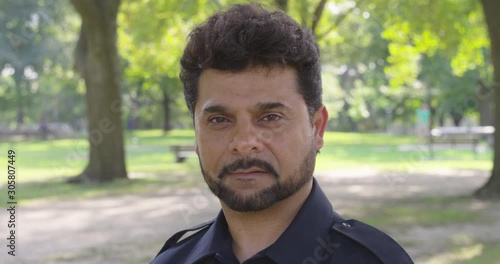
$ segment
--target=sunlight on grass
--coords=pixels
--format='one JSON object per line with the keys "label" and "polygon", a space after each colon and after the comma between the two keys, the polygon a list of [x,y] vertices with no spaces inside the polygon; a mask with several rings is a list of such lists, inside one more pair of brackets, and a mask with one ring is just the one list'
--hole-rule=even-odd
{"label": "sunlight on grass", "polygon": [[[457,261],[469,260],[482,254],[484,246],[481,244],[477,244],[469,246],[464,246],[459,250],[455,252],[447,252],[436,256],[431,259],[425,263],[432,264],[452,264],[457,263]],[[477,261],[473,263],[478,263]]]}
{"label": "sunlight on grass", "polygon": [[431,264],[488,264],[497,263],[500,258],[500,245],[489,242],[483,243],[474,242],[469,244],[464,245],[460,245],[452,244],[451,247],[453,247],[450,251],[439,254],[433,256],[427,261],[424,263]]}
{"label": "sunlight on grass", "polygon": [[371,134],[359,133],[337,132],[326,132],[324,137],[325,145],[357,145],[361,144],[374,145],[392,145],[409,144],[413,144],[417,141],[414,137],[406,136],[395,136],[387,134]]}
{"label": "sunlight on grass", "polygon": [[344,211],[351,217],[359,219],[369,224],[386,229],[395,228],[397,229],[409,226],[420,226],[427,227],[466,223],[487,223],[492,220],[482,212],[483,207],[473,206],[477,201],[470,197],[439,197],[434,196],[408,200],[402,200],[397,203],[381,207],[363,207]]}
{"label": "sunlight on grass", "polygon": [[495,263],[499,261],[500,259],[500,244],[496,243],[498,244],[488,244],[482,245],[480,254],[477,254],[466,259],[462,259],[459,263],[464,264],[486,264]]}
{"label": "sunlight on grass", "polygon": [[430,208],[424,208],[412,207],[395,207],[379,209],[377,213],[373,215],[362,217],[364,221],[375,226],[436,226],[445,225],[453,223],[464,223],[481,221],[481,218],[477,216],[475,212],[469,212],[458,209],[436,208],[428,209]]}

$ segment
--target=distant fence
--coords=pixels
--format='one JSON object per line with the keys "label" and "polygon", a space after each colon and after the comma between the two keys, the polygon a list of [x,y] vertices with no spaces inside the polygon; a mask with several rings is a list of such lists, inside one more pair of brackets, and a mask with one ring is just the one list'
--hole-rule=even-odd
{"label": "distant fence", "polygon": [[23,124],[16,127],[12,127],[4,125],[0,125],[0,139],[3,140],[26,139],[50,139],[73,138],[77,135],[75,131],[69,123],[49,123],[45,126],[40,126],[40,124]]}

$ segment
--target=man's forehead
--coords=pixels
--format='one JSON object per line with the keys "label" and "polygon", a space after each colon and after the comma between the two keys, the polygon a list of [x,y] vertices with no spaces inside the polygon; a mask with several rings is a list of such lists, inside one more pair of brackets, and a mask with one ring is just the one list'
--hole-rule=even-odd
{"label": "man's forehead", "polygon": [[[284,103],[275,101],[270,101],[266,102],[258,102],[252,105],[250,105],[247,107],[254,111],[266,111],[273,110],[281,109],[285,110],[290,109],[292,108]],[[202,114],[219,113],[232,112],[234,107],[228,104],[207,104],[203,106],[201,110]]]}
{"label": "man's forehead", "polygon": [[299,99],[302,101],[303,99],[299,92],[296,71],[291,67],[279,66],[277,67],[258,67],[248,68],[243,71],[236,72],[214,69],[207,69],[202,72],[198,86],[197,110],[205,112],[225,112],[231,108],[244,108],[254,110],[263,110],[273,108],[286,108],[295,107]]}
{"label": "man's forehead", "polygon": [[270,94],[282,92],[290,93],[292,89],[298,92],[298,79],[295,69],[290,67],[277,67],[273,68],[263,67],[257,67],[253,68],[249,68],[243,71],[236,72],[216,69],[207,69],[202,72],[198,84],[198,96],[208,95],[207,93],[214,95],[213,93],[225,95],[228,93],[240,93],[251,91],[251,96],[261,94]]}
{"label": "man's forehead", "polygon": [[245,68],[241,70],[230,70],[211,68],[207,68],[202,70],[200,76],[209,75],[214,74],[218,75],[235,76],[250,72],[259,73],[263,74],[263,77],[271,77],[277,75],[286,71],[286,70],[291,71],[296,75],[296,69],[288,65],[280,64],[262,65],[252,65]]}

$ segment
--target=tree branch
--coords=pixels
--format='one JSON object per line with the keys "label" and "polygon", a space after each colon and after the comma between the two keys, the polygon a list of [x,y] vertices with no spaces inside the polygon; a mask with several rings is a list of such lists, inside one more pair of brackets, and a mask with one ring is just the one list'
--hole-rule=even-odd
{"label": "tree branch", "polygon": [[360,7],[366,0],[359,0],[354,7],[350,8],[341,14],[337,16],[337,17],[332,25],[329,29],[322,33],[323,34],[317,35],[315,34],[317,40],[318,40],[322,38],[332,31],[334,29],[340,25],[351,12],[355,9]]}
{"label": "tree branch", "polygon": [[275,4],[279,7],[278,8],[285,12],[289,11],[288,10],[288,0],[275,0]]}
{"label": "tree branch", "polygon": [[74,68],[80,75],[83,79],[85,72],[85,65],[87,50],[87,46],[83,23],[82,23],[78,40],[74,53]]}
{"label": "tree branch", "polygon": [[319,23],[321,17],[323,13],[325,5],[327,1],[328,0],[321,0],[314,12],[313,17],[311,29],[312,33],[315,34],[315,31]]}

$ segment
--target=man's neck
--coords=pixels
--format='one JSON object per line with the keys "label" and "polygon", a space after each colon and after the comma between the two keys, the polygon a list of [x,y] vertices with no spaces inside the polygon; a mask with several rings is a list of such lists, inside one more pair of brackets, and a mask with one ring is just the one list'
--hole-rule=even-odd
{"label": "man's neck", "polygon": [[258,212],[238,212],[231,209],[222,202],[222,208],[233,240],[232,245],[234,254],[241,263],[255,254],[273,244],[291,223],[307,198],[311,191],[313,182],[312,180],[306,184],[296,193],[285,200],[281,201],[269,208]]}

